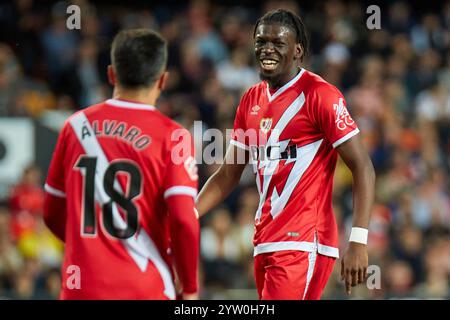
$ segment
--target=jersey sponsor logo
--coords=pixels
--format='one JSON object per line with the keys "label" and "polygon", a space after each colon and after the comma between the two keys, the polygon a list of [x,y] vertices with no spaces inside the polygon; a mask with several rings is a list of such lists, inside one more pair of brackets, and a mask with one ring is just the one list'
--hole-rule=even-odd
{"label": "jersey sponsor logo", "polygon": [[344,104],[344,100],[343,98],[339,98],[339,100],[338,104],[333,104],[333,107],[336,114],[336,118],[335,122],[338,129],[340,130],[344,130],[349,126],[353,125],[354,121],[348,112],[347,108]]}
{"label": "jersey sponsor logo", "polygon": [[190,179],[194,181],[198,179],[198,169],[197,167],[195,158],[191,156],[189,156],[184,162],[184,167],[190,178]]}
{"label": "jersey sponsor logo", "polygon": [[258,145],[250,145],[250,156],[253,161],[272,161],[284,159],[284,160],[293,159],[297,158],[297,145],[288,145],[290,140],[285,140],[278,143],[270,146],[264,145],[256,146]]}
{"label": "jersey sponsor logo", "polygon": [[270,129],[271,129],[272,123],[272,118],[262,118],[260,122],[260,128],[263,133],[267,134]]}
{"label": "jersey sponsor logo", "polygon": [[261,109],[259,105],[256,105],[251,108],[251,113],[249,114],[254,115],[258,115],[258,111]]}

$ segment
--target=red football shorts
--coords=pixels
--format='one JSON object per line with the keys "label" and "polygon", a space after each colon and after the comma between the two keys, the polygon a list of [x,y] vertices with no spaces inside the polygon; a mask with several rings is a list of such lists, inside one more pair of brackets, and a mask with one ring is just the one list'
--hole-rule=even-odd
{"label": "red football shorts", "polygon": [[322,255],[312,252],[286,250],[284,251],[265,253],[257,255],[254,259],[254,268],[256,284],[260,300],[316,300],[320,299],[321,295],[332,272],[336,258]]}

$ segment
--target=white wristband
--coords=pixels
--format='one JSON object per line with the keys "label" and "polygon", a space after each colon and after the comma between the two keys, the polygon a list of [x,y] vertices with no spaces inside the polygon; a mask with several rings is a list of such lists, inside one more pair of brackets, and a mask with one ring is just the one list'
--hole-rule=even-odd
{"label": "white wristband", "polygon": [[368,235],[368,229],[357,227],[353,227],[351,230],[350,239],[349,237],[349,242],[354,242],[363,244],[367,245]]}

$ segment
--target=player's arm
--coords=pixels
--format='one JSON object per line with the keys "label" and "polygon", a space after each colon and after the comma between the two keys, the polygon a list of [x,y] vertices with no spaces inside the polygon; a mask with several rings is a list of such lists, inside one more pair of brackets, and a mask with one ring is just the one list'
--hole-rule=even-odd
{"label": "player's arm", "polygon": [[364,282],[366,275],[368,264],[367,241],[367,233],[372,206],[374,201],[375,183],[375,172],[372,163],[368,154],[361,142],[358,134],[337,147],[337,151],[352,173],[353,179],[353,201],[352,232],[347,250],[341,260],[341,277],[345,282],[347,294],[351,294],[351,287]]}
{"label": "player's arm", "polygon": [[[200,217],[207,213],[210,210],[222,202],[238,184],[249,157],[248,151],[241,149],[234,145],[230,144],[225,156],[224,163],[219,168],[207,181],[200,192],[197,198],[197,209]],[[240,155],[244,155],[244,161],[241,160]]]}
{"label": "player's arm", "polygon": [[[168,212],[171,248],[177,278],[181,287],[182,299],[194,299],[198,298],[198,273],[200,245],[200,230],[197,213],[195,207],[195,197],[197,196],[198,184],[198,176],[196,163],[194,157],[194,145],[192,137],[187,130],[181,129],[178,135],[176,135],[178,140],[171,140],[172,146],[168,157],[167,170],[164,179],[164,197]],[[180,155],[177,151],[182,151]]]}
{"label": "player's arm", "polygon": [[66,201],[65,197],[55,195],[47,191],[45,195],[44,202],[44,216],[43,214],[44,221],[47,226],[61,241],[65,241],[66,210]]}
{"label": "player's arm", "polygon": [[198,298],[198,277],[199,243],[200,235],[198,219],[195,213],[195,205],[193,196],[183,195],[174,195],[167,198],[166,201],[169,212],[169,219],[171,243],[171,249],[173,254],[176,272],[182,287],[182,296],[183,300],[194,299]]}
{"label": "player's arm", "polygon": [[65,241],[66,214],[66,198],[64,178],[64,168],[63,166],[64,160],[66,135],[68,134],[67,126],[65,125],[61,131],[57,142],[49,168],[45,186],[44,213],[43,215],[44,221],[47,226],[60,240]]}
{"label": "player's arm", "polygon": [[242,173],[249,160],[249,154],[248,150],[250,142],[246,136],[246,108],[249,104],[247,101],[248,92],[243,95],[236,112],[231,142],[225,155],[223,163],[219,168],[208,180],[203,187],[197,198],[197,207],[200,217],[219,204],[224,200],[239,183]]}
{"label": "player's arm", "polygon": [[363,282],[366,276],[366,270],[368,266],[367,239],[370,214],[374,199],[375,175],[371,161],[359,137],[359,130],[347,110],[345,99],[340,91],[335,87],[325,83],[319,83],[312,93],[311,99],[315,103],[309,104],[309,114],[315,125],[324,133],[325,137],[337,151],[351,171],[353,178],[353,226],[349,245],[341,261],[341,276],[345,280],[347,293],[351,293],[351,287]]}

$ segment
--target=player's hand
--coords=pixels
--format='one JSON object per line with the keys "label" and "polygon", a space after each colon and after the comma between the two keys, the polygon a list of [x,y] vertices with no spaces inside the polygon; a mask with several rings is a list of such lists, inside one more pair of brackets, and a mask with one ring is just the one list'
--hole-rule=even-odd
{"label": "player's hand", "polygon": [[199,300],[199,294],[197,293],[192,293],[188,294],[186,293],[182,293],[182,300]]}
{"label": "player's hand", "polygon": [[345,286],[347,294],[350,295],[351,293],[351,288],[365,281],[367,274],[368,260],[367,245],[362,244],[354,242],[349,242],[348,247],[341,261],[341,280],[345,280]]}

